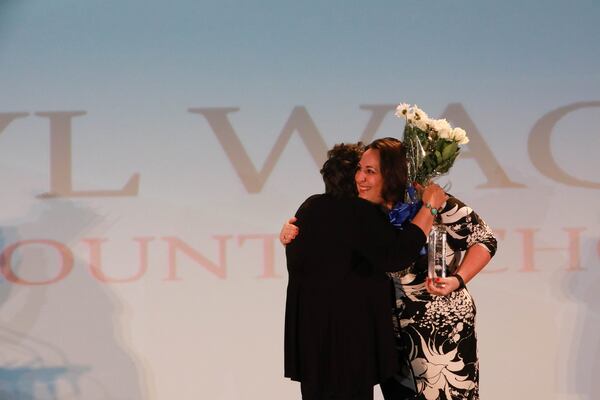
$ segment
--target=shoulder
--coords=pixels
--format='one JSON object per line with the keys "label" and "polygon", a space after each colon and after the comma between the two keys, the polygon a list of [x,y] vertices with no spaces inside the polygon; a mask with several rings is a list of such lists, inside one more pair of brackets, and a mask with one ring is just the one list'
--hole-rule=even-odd
{"label": "shoulder", "polygon": [[325,215],[329,215],[343,213],[346,211],[345,201],[327,194],[317,194],[309,197],[304,201],[298,209],[295,215],[299,220],[302,218],[320,218]]}
{"label": "shoulder", "polygon": [[296,214],[304,212],[314,207],[318,206],[318,204],[322,203],[326,195],[322,194],[314,194],[309,197],[302,203],[298,209]]}
{"label": "shoulder", "polygon": [[358,212],[376,215],[383,218],[386,218],[386,214],[380,206],[367,200],[366,200],[357,197],[352,199],[352,203],[351,206]]}
{"label": "shoulder", "polygon": [[473,209],[459,199],[455,197],[451,194],[447,192],[448,198],[442,210],[441,211],[442,215],[442,219],[447,218],[455,220],[466,216],[473,213]]}
{"label": "shoulder", "polygon": [[349,207],[349,211],[352,215],[352,219],[356,222],[358,226],[362,226],[365,230],[368,226],[374,229],[382,226],[387,227],[393,227],[389,222],[389,218],[386,212],[378,205],[369,201],[357,197],[353,199]]}

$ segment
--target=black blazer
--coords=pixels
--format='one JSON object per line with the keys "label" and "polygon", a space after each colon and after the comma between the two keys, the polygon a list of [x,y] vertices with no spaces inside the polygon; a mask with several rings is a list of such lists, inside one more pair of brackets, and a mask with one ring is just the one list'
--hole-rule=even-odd
{"label": "black blazer", "polygon": [[335,198],[326,194],[312,196],[305,201],[296,213],[299,235],[286,247],[287,265],[289,277],[287,292],[285,323],[285,376],[304,383],[321,392],[348,393],[367,390],[391,376],[399,369],[393,335],[391,308],[392,302],[391,283],[384,271],[397,271],[407,267],[417,259],[420,248],[425,244],[426,238],[421,229],[409,223],[403,230],[395,230],[379,207],[359,198]]}

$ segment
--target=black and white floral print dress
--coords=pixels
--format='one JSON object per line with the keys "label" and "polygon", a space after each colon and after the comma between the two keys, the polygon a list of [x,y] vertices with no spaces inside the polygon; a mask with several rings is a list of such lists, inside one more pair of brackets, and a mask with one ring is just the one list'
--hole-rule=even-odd
{"label": "black and white floral print dress", "polygon": [[[455,291],[446,297],[429,294],[425,288],[427,256],[424,255],[406,271],[390,274],[394,283],[396,294],[395,323],[400,359],[410,361],[406,367],[407,373],[403,378],[404,383],[417,389],[415,399],[479,399],[478,388],[478,364],[475,325],[476,308],[471,296],[466,288]],[[493,257],[497,247],[497,242],[490,228],[472,209],[451,195],[440,214],[442,224],[447,228],[447,261],[451,274],[460,263],[461,252],[472,246],[479,245],[484,246]]]}

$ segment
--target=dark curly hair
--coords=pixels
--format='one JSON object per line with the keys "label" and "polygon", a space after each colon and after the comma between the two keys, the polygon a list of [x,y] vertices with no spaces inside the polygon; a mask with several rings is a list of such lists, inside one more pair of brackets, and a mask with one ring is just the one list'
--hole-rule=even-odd
{"label": "dark curly hair", "polygon": [[407,185],[408,175],[408,171],[406,153],[406,149],[400,140],[390,137],[375,140],[367,146],[365,150],[369,149],[378,150],[380,159],[380,169],[383,180],[382,191],[381,196],[385,202],[390,202],[394,204],[400,200],[404,200]]}
{"label": "dark curly hair", "polygon": [[361,142],[354,144],[336,144],[327,154],[328,159],[325,162],[320,172],[323,178],[325,185],[325,192],[336,197],[348,197],[357,196],[358,194],[355,182],[355,176],[361,156],[365,149],[363,144]]}

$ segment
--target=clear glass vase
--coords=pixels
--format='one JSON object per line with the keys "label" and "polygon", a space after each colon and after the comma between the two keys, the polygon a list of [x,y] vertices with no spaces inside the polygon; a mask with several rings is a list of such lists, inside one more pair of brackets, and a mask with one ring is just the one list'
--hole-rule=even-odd
{"label": "clear glass vase", "polygon": [[445,278],[448,273],[448,267],[446,263],[446,239],[447,235],[445,226],[440,224],[434,224],[429,234],[428,245],[428,275],[430,279],[441,278]]}

